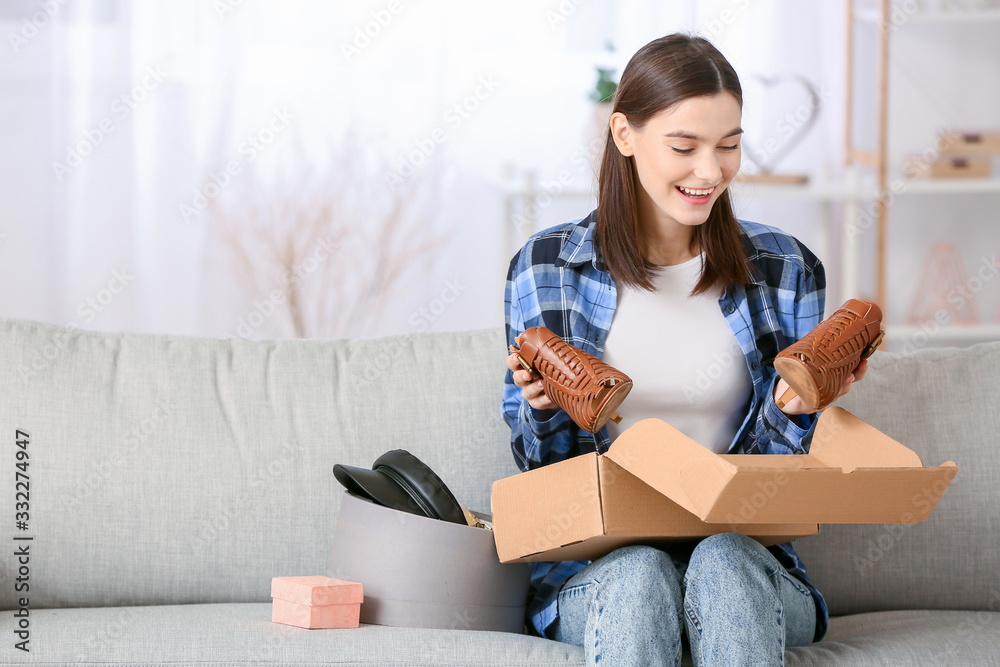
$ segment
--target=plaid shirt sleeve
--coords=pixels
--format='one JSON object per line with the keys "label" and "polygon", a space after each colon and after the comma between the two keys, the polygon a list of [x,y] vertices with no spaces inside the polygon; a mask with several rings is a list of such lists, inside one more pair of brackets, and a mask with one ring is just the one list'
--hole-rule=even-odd
{"label": "plaid shirt sleeve", "polygon": [[[579,452],[578,429],[565,411],[559,410],[546,419],[540,419],[540,413],[529,405],[514,382],[513,372],[509,370],[504,378],[503,395],[503,419],[511,429],[510,444],[518,467],[522,472],[563,460]],[[547,259],[559,245],[559,236],[542,236],[542,248],[536,248],[537,239],[530,240],[511,260],[504,295],[507,344],[514,345],[516,337],[529,327],[546,326],[559,332],[552,316],[562,314],[542,304],[539,298],[539,291],[550,291],[561,286],[558,269]]]}
{"label": "plaid shirt sleeve", "polygon": [[[502,412],[504,419],[511,428],[511,446],[517,465],[522,472],[539,467],[551,462],[564,459],[573,446],[573,429],[569,427],[570,417],[561,409],[547,419],[540,421],[538,412],[523,399],[521,391],[513,382],[513,372],[508,369],[504,381]],[[542,314],[535,287],[535,269],[525,265],[524,256],[531,256],[531,243],[511,260],[505,290],[505,321],[508,346],[515,343],[515,338],[527,328],[526,319],[537,322]]]}
{"label": "plaid shirt sleeve", "polygon": [[[758,452],[765,454],[806,454],[807,439],[817,419],[817,415],[803,415],[789,416],[779,409],[774,400],[774,391],[778,377],[771,364],[765,371],[765,377],[769,376],[765,384],[764,400],[758,413],[751,437],[756,444]],[[788,332],[792,342],[799,340],[817,326],[823,320],[825,288],[825,274],[822,264],[817,262],[812,270],[799,275],[794,291],[794,298],[789,309],[792,313],[792,330]],[[789,292],[779,291],[779,299]]]}

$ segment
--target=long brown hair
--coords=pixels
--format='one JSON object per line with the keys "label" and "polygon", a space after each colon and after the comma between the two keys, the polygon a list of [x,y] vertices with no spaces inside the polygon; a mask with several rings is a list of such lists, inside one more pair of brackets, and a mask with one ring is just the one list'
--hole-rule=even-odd
{"label": "long brown hair", "polygon": [[[672,34],[653,41],[643,47],[632,57],[624,70],[613,100],[613,112],[623,112],[632,127],[641,129],[653,115],[688,98],[728,92],[735,96],[742,108],[742,90],[737,74],[725,57],[705,38],[680,34]],[[633,159],[622,155],[614,142],[609,127],[599,174],[599,192],[596,222],[596,243],[615,282],[652,291],[654,266],[644,257],[641,243]],[[740,232],[727,188],[715,202],[706,222],[694,228],[692,243],[706,252],[703,274],[691,294],[699,294],[714,286],[729,287],[749,282],[750,278]]]}

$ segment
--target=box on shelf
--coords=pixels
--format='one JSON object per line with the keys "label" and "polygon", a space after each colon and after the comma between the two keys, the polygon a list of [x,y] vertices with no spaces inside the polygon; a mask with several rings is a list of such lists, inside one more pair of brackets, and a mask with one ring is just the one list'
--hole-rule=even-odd
{"label": "box on shelf", "polygon": [[958,470],[954,462],[925,468],[915,453],[839,407],[830,407],[820,414],[808,455],[718,455],[657,418],[640,421],[622,433],[604,455],[586,454],[494,482],[492,490],[492,509],[498,554],[503,562],[594,559],[626,544],[664,544],[724,532],[739,532],[755,538],[766,546],[818,533],[820,523],[914,523],[924,521]]}
{"label": "box on shelf", "polygon": [[[519,633],[523,631],[525,607],[531,566],[500,564],[492,530],[433,519],[384,507],[345,491],[337,520],[328,571],[330,576],[364,583],[365,598],[360,617],[361,623],[411,627],[492,630]],[[481,520],[490,516],[474,512]]]}
{"label": "box on shelf", "polygon": [[997,158],[985,155],[945,155],[929,162],[918,156],[909,157],[903,164],[903,174],[910,178],[987,178],[1000,175],[994,172],[994,163],[998,162]]}
{"label": "box on shelf", "polygon": [[939,133],[939,144],[942,152],[964,154],[962,155],[1000,153],[1000,130],[983,131],[972,130],[968,131],[943,131]]}
{"label": "box on shelf", "polygon": [[276,577],[272,579],[271,593],[272,599],[272,622],[312,629],[325,628],[355,628],[359,626],[360,609],[363,598],[363,584],[321,576],[298,576],[294,577]]}

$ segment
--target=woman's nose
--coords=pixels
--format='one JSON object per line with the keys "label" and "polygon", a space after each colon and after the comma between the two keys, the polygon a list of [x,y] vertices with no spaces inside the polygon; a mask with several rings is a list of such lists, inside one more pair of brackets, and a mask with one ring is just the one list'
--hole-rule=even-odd
{"label": "woman's nose", "polygon": [[696,163],[694,171],[694,176],[707,184],[717,184],[721,178],[722,170],[718,158],[715,156],[713,152],[707,155],[703,155]]}

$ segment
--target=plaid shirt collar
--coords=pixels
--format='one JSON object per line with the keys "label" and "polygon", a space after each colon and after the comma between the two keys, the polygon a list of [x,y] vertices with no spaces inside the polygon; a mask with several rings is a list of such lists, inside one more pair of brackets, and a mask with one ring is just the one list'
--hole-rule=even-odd
{"label": "plaid shirt collar", "polygon": [[558,267],[563,266],[575,267],[589,262],[593,263],[595,268],[601,270],[607,270],[593,243],[593,234],[594,230],[593,219],[596,214],[596,210],[582,220],[573,227],[563,247],[553,264]]}
{"label": "plaid shirt collar", "polygon": [[[557,267],[576,267],[591,262],[596,270],[607,271],[607,267],[595,245],[593,239],[595,224],[596,210],[574,225],[559,254],[552,264]],[[766,288],[766,282],[762,276],[756,275],[751,275],[750,283]]]}

